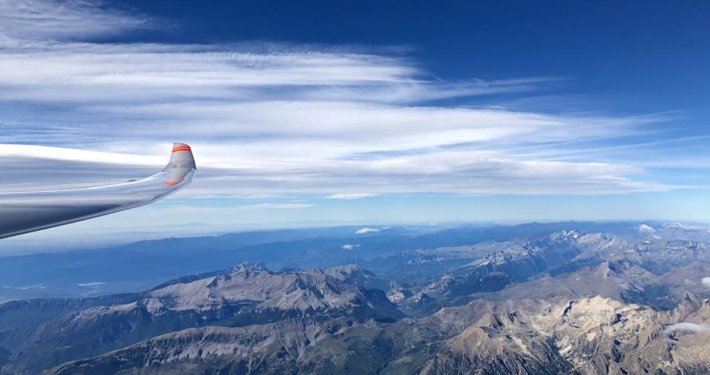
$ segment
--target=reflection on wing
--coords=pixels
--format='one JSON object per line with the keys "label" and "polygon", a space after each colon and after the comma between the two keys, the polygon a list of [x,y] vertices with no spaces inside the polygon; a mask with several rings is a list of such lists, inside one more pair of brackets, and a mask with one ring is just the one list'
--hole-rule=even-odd
{"label": "reflection on wing", "polygon": [[169,163],[161,172],[141,180],[130,181],[126,183],[107,186],[64,190],[6,193],[0,193],[0,239],[71,223],[113,213],[151,203],[176,191],[190,182],[196,170],[196,165],[190,148],[187,144],[175,143]]}

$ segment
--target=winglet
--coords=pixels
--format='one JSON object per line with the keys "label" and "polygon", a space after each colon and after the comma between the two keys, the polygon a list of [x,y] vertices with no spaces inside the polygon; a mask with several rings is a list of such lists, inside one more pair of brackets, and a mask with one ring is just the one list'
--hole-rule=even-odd
{"label": "winglet", "polygon": [[165,186],[174,186],[182,182],[187,175],[192,171],[197,169],[190,145],[182,143],[174,143],[169,163],[167,165],[164,169],[164,171],[168,172],[168,178],[165,182]]}
{"label": "winglet", "polygon": [[196,169],[196,165],[194,159],[191,148],[189,145],[182,143],[174,143],[171,156],[169,163],[166,167],[166,169],[171,168],[181,168],[185,167],[193,169]]}

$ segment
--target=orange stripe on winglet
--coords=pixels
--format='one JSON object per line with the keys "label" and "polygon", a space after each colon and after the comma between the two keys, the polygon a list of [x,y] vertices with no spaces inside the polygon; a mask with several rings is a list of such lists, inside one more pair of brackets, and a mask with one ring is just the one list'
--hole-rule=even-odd
{"label": "orange stripe on winglet", "polygon": [[172,149],[173,154],[174,152],[187,151],[191,151],[191,148],[188,146],[177,146]]}

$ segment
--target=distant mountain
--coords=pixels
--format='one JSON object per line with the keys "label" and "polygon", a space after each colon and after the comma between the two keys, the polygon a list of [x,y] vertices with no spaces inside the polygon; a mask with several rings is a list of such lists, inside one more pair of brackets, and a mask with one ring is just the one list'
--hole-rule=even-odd
{"label": "distant mountain", "polygon": [[[267,263],[247,263],[225,270],[196,273],[172,279],[144,292],[71,299],[37,299],[0,303],[0,374],[107,374],[169,374],[182,373],[271,374],[294,373],[333,374],[438,374],[459,373],[490,374],[511,373],[630,374],[645,373],[704,374],[710,372],[710,228],[694,225],[647,223],[556,223],[487,228],[462,227],[416,232],[396,228],[358,234],[358,228],[348,228],[350,237],[317,237],[250,246],[233,251],[240,254],[261,247],[265,258],[283,256],[282,265],[336,264],[307,271],[289,266],[273,272]],[[160,259],[166,254],[161,250],[145,250],[147,259]],[[124,259],[136,259],[140,250]]]}
{"label": "distant mountain", "polygon": [[[406,282],[424,282],[487,254],[487,244],[530,241],[560,231],[600,232],[635,238],[649,235],[638,231],[639,223],[598,223],[566,222],[562,223],[535,223],[507,226],[458,225],[454,226],[369,226],[380,231],[357,234],[363,227],[355,226],[245,232],[224,235],[142,241],[126,245],[58,253],[0,257],[0,299],[18,299],[56,297],[84,297],[145,290],[166,280],[189,274],[203,273],[245,262],[263,262],[272,269],[301,269],[324,268],[347,264],[357,264],[379,275],[385,274]],[[468,247],[482,243],[475,251],[456,255],[456,247]]]}
{"label": "distant mountain", "polygon": [[[461,267],[453,268],[437,279],[411,288],[398,287],[395,294],[396,303],[406,311],[418,315],[431,313],[444,306],[463,304],[475,298],[506,299],[564,297],[572,298],[597,295],[613,298],[623,302],[644,304],[659,309],[673,309],[687,291],[710,298],[710,288],[701,284],[701,279],[710,274],[710,237],[705,234],[707,242],[683,240],[677,228],[673,228],[671,237],[662,227],[655,231],[652,239],[628,237],[624,238],[606,233],[584,233],[576,231],[555,232],[532,241],[508,241],[505,246],[491,245],[490,252]],[[699,238],[698,230],[694,229],[690,236]],[[429,297],[420,302],[422,294]]]}
{"label": "distant mountain", "polygon": [[[621,241],[614,237],[594,234],[584,234],[574,231],[560,231],[529,241],[509,241],[503,246],[494,245],[489,247],[489,252],[469,263],[452,270],[438,279],[406,292],[409,297],[396,301],[408,311],[415,313],[430,313],[441,307],[448,305],[465,303],[476,293],[496,292],[516,283],[522,283],[568,264],[581,255],[620,245]],[[422,299],[422,294],[430,298]],[[470,251],[477,251],[480,249],[470,249]],[[412,299],[418,300],[415,304]]]}
{"label": "distant mountain", "polygon": [[367,289],[343,282],[351,277],[358,277],[356,268],[306,272],[273,272],[260,265],[242,265],[228,271],[205,277],[177,280],[140,294],[90,300],[39,300],[35,302],[11,302],[0,306],[0,322],[4,322],[0,335],[0,346],[11,364],[3,368],[4,373],[34,372],[73,359],[96,355],[163,334],[192,327],[209,326],[237,327],[293,319],[315,322],[343,317],[356,321],[395,321],[405,315],[386,299],[384,292],[374,289]]}

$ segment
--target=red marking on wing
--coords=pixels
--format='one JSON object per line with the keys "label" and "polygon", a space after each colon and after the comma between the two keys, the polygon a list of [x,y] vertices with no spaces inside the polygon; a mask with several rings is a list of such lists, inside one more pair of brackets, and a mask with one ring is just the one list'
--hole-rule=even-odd
{"label": "red marking on wing", "polygon": [[172,149],[173,154],[174,153],[176,152],[187,151],[191,151],[191,149],[189,146],[185,145],[183,146],[177,146]]}

